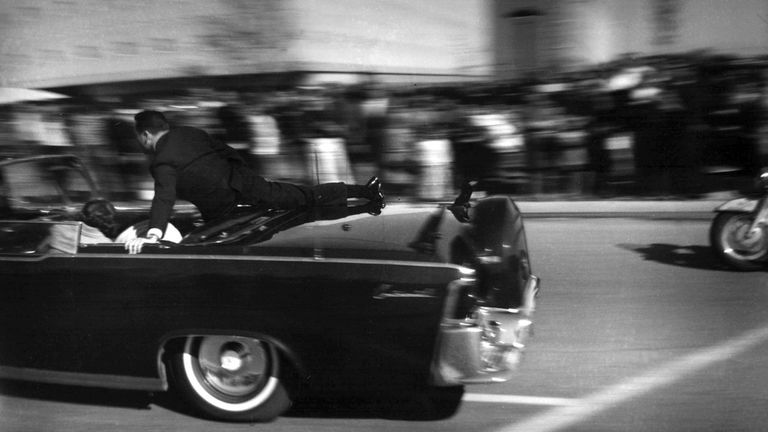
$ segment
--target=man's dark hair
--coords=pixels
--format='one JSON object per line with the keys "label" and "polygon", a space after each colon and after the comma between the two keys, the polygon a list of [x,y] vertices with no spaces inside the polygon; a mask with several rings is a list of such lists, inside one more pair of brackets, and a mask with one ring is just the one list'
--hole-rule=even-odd
{"label": "man's dark hair", "polygon": [[155,134],[161,131],[169,129],[169,124],[165,116],[159,111],[146,110],[138,113],[134,116],[136,132],[141,133],[148,130],[150,133]]}

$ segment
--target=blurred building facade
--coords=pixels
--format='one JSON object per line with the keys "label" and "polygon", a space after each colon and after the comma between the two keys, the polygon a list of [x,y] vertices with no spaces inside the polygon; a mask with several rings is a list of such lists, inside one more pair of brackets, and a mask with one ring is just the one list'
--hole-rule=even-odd
{"label": "blurred building facade", "polygon": [[625,53],[665,54],[707,49],[749,55],[768,53],[768,1],[759,0],[418,0],[285,0],[281,1],[203,0],[125,2],[117,0],[0,0],[0,56],[0,86],[42,88],[183,77],[313,72],[311,80],[353,81],[373,75],[388,80],[458,81],[463,79],[516,78],[526,73],[576,68],[610,61]]}
{"label": "blurred building facade", "polygon": [[768,54],[768,2],[760,0],[496,0],[490,16],[494,24],[493,43],[495,74],[497,78],[516,78],[523,74],[544,71],[572,70],[612,61],[627,54],[646,55],[664,55],[698,51],[754,56]]}
{"label": "blurred building facade", "polygon": [[422,76],[454,80],[466,77],[486,77],[489,72],[486,31],[486,3],[482,0],[435,0],[416,2],[404,0],[295,0],[273,1],[223,0],[192,0],[127,2],[114,0],[0,0],[1,54],[4,60],[0,66],[0,86],[47,88],[88,84],[199,76],[262,74],[311,70],[317,79],[354,80],[356,73],[415,78]]}

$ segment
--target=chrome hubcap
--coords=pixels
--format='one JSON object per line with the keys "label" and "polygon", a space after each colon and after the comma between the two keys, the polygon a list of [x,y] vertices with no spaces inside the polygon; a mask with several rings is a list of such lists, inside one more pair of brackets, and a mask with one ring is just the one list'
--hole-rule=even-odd
{"label": "chrome hubcap", "polygon": [[752,221],[747,217],[739,217],[733,219],[728,223],[723,231],[723,244],[725,248],[724,252],[739,259],[754,259],[764,254],[766,245],[764,230],[760,229],[753,231],[750,229]]}
{"label": "chrome hubcap", "polygon": [[223,336],[202,337],[199,347],[197,359],[200,375],[206,386],[214,390],[224,397],[242,397],[259,391],[266,383],[269,377],[269,365],[267,349],[265,345],[258,340],[247,338]]}

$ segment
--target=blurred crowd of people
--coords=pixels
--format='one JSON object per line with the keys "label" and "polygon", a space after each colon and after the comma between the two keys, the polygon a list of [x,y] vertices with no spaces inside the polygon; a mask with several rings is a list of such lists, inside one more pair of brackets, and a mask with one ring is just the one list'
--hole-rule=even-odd
{"label": "blurred crowd of people", "polygon": [[236,149],[263,175],[271,179],[309,184],[336,181],[359,183],[375,173],[384,181],[386,193],[422,199],[450,199],[464,180],[475,180],[480,190],[518,195],[556,194],[610,196],[618,194],[695,195],[707,192],[707,188],[728,188],[725,178],[750,177],[768,162],[768,59],[696,54],[658,57],[629,56],[590,70],[544,74],[511,82],[480,82],[431,85],[398,85],[378,83],[261,89],[236,89],[186,88],[163,94],[93,99],[72,98],[47,102],[18,103],[0,106],[0,158],[56,153],[76,153],[88,163],[99,186],[113,198],[151,199],[152,183],[133,131],[133,114],[142,109],[161,109],[174,124],[201,127]]}

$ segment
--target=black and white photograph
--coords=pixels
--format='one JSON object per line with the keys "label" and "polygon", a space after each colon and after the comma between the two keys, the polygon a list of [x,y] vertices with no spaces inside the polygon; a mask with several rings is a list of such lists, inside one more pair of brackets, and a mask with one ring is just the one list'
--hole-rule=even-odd
{"label": "black and white photograph", "polygon": [[768,423],[768,1],[759,0],[0,0],[0,432],[229,432],[234,431],[327,432],[763,432]]}

